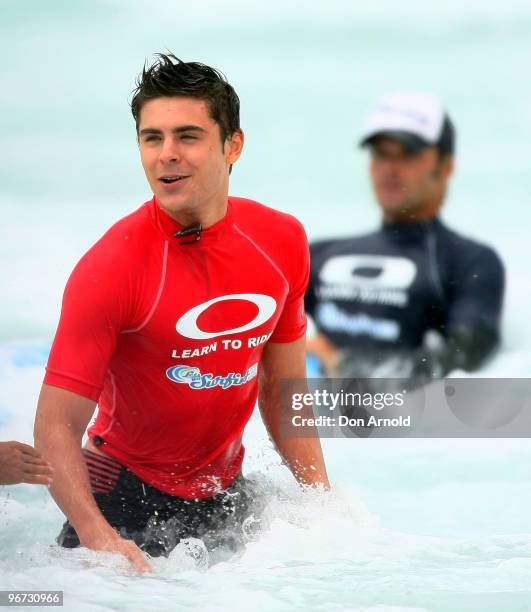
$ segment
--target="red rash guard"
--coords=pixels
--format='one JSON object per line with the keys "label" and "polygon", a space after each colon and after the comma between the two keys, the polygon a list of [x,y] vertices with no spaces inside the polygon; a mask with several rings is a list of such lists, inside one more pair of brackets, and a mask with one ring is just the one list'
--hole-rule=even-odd
{"label": "red rash guard", "polygon": [[304,335],[306,327],[303,299],[308,280],[309,260],[307,240],[301,224],[292,217],[249,200],[230,197],[226,217],[202,232],[197,242],[194,235],[179,239],[173,235],[183,227],[161,210],[154,198],[114,225],[80,260],[71,275],[65,290],[60,321],[50,355],[44,382],[76,393],[99,403],[97,418],[88,435],[103,438],[102,450],[127,467],[144,481],[169,494],[189,499],[211,496],[228,487],[240,471],[244,453],[241,436],[258,397],[257,370],[265,342],[291,342]]}

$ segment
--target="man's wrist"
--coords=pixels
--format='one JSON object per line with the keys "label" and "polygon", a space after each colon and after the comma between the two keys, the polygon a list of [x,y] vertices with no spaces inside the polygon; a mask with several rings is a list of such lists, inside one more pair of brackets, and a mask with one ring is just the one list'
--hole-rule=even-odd
{"label": "man's wrist", "polygon": [[116,531],[112,527],[102,515],[101,518],[93,518],[89,520],[79,521],[73,524],[81,544],[86,546],[93,542],[103,539],[108,539],[117,535]]}

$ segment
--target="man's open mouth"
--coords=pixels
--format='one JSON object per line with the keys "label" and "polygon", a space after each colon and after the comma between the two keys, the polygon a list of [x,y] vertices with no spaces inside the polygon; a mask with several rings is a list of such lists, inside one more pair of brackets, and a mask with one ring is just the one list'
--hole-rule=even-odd
{"label": "man's open mouth", "polygon": [[168,176],[162,177],[158,180],[160,180],[166,184],[169,184],[188,178],[188,176],[182,175],[171,175],[173,176]]}

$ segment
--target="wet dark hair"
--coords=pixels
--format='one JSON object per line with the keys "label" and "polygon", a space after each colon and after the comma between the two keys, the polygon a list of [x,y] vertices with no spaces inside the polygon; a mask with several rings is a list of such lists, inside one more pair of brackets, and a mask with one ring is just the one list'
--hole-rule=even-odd
{"label": "wet dark hair", "polygon": [[206,101],[208,106],[211,118],[219,125],[222,144],[236,132],[240,130],[239,99],[234,89],[228,82],[223,74],[215,69],[199,62],[184,62],[171,53],[165,54],[159,53],[154,56],[158,59],[148,67],[145,63],[142,73],[136,79],[136,85],[131,102],[131,109],[138,133],[140,114],[143,105],[148,101],[159,97],[176,96],[187,96]]}
{"label": "wet dark hair", "polygon": [[449,116],[445,112],[441,134],[435,146],[436,146],[439,152],[439,156],[442,158],[450,155],[450,156],[455,154],[456,142],[455,144],[456,138],[455,127]]}

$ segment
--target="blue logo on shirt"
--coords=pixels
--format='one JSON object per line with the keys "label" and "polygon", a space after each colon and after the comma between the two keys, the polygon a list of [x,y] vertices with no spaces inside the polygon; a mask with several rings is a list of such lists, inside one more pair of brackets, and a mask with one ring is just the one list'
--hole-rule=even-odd
{"label": "blue logo on shirt", "polygon": [[186,365],[179,365],[171,367],[166,371],[167,377],[174,382],[186,384],[193,389],[204,389],[219,386],[226,389],[232,386],[242,385],[246,383],[257,375],[258,364],[253,364],[245,374],[237,373],[230,373],[225,376],[218,376],[211,373],[202,374],[198,368]]}

